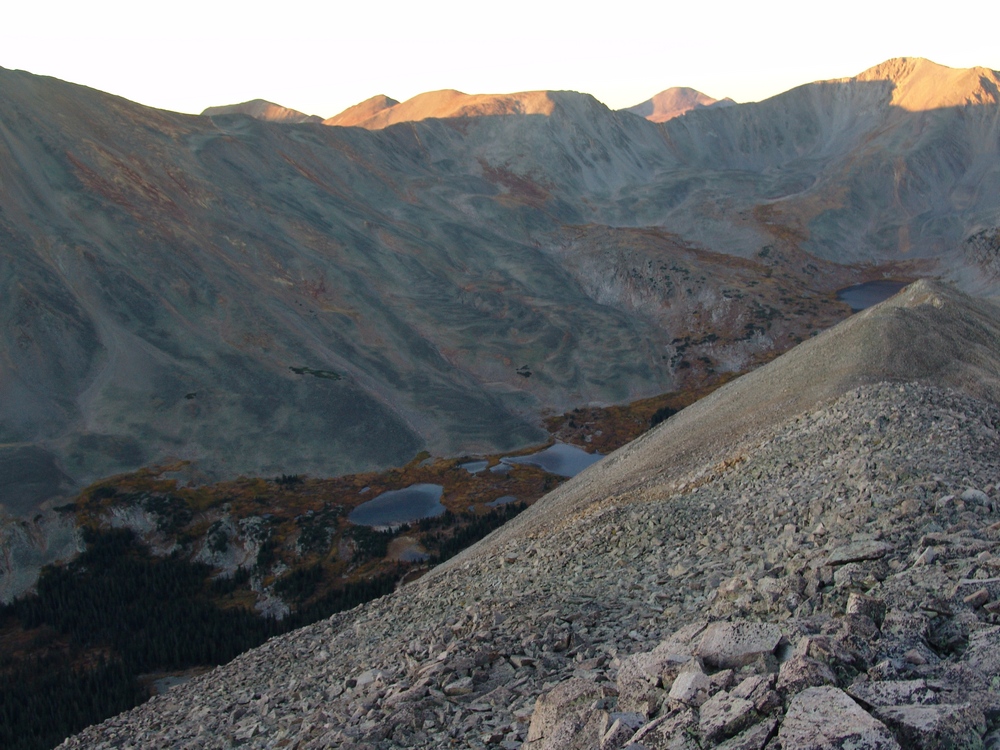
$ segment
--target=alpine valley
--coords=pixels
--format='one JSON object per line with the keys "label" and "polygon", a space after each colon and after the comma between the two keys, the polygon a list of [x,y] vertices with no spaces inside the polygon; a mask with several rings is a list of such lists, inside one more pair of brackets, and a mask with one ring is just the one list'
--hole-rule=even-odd
{"label": "alpine valley", "polygon": [[[809,83],[762,102],[741,104],[677,87],[616,112],[586,94],[555,90],[496,95],[435,91],[400,102],[381,94],[327,119],[257,100],[184,116],[24,71],[0,70],[0,594],[10,605],[0,611],[0,709],[14,727],[17,679],[44,665],[73,664],[73,715],[53,742],[82,728],[90,696],[102,694],[103,718],[144,698],[134,674],[161,685],[168,664],[183,685],[66,741],[65,747],[337,747],[670,748],[999,747],[998,435],[1000,423],[1000,263],[1000,73],[901,57],[847,79]],[[445,516],[372,530],[347,518],[364,499],[412,485],[444,487]],[[558,439],[613,454],[566,482],[515,457]],[[854,316],[838,291],[871,281],[914,282],[892,299]],[[130,653],[127,632],[178,619],[189,629],[157,631]],[[179,669],[219,663],[322,615],[200,677]],[[124,605],[105,623],[100,596]]]}

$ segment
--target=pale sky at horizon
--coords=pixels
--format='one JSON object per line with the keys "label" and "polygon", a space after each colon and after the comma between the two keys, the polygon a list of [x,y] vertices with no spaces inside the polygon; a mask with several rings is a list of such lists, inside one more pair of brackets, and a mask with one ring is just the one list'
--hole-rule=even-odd
{"label": "pale sky at horizon", "polygon": [[741,102],[759,100],[811,81],[852,76],[893,56],[925,57],[950,67],[1000,67],[1000,50],[995,31],[1000,20],[1000,3],[974,0],[933,15],[917,13],[912,3],[844,0],[825,12],[806,3],[783,0],[674,4],[619,0],[615,5],[511,0],[497,10],[454,0],[385,1],[377,5],[339,2],[196,0],[173,0],[165,5],[107,0],[86,3],[40,0],[5,9],[0,38],[0,65],[80,83],[151,106],[195,114],[210,106],[261,98],[325,118],[373,95],[384,94],[402,100],[426,91],[452,87],[470,93],[498,93],[542,89],[570,89],[590,93],[614,109],[634,105],[671,86],[690,86],[718,99],[727,96]]}

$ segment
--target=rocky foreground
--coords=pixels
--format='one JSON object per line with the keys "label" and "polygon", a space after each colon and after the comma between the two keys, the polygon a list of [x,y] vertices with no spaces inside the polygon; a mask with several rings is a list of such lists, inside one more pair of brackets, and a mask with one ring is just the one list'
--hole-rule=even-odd
{"label": "rocky foreground", "polygon": [[[380,600],[276,639],[213,671],[64,742],[63,748],[372,748],[451,747],[653,749],[664,748],[1000,748],[1000,411],[988,387],[947,387],[895,380],[855,386],[800,413],[744,433],[727,451],[677,480],[671,463],[659,467],[663,480],[632,492],[597,494],[601,464],[527,513],[528,520],[489,538],[454,563]],[[892,320],[927,312],[969,324],[973,302],[927,286],[868,317]],[[997,312],[984,303],[985,315],[966,344],[966,364],[1000,373],[993,341]],[[627,450],[602,471],[627,473]],[[575,486],[593,495],[589,506],[570,501]]]}

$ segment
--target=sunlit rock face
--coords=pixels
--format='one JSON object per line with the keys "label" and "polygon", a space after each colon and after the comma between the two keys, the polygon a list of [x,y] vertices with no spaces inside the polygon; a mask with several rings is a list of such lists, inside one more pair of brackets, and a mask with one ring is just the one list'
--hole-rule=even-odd
{"label": "sunlit rock face", "polygon": [[[545,92],[486,97],[439,91],[399,104],[385,97],[352,114],[351,125],[382,116],[377,130],[255,119],[255,111],[197,117],[149,109],[107,94],[22,72],[0,71],[0,454],[33,446],[60,475],[25,477],[21,485],[50,486],[38,501],[107,474],[174,458],[190,460],[187,478],[286,473],[332,474],[401,464],[423,448],[440,455],[509,450],[541,439],[540,414],[582,404],[626,401],[701,381],[708,374],[742,369],[849,314],[832,292],[871,277],[944,274],[975,293],[996,290],[996,228],[1000,223],[997,102],[988,96],[995,72],[951,72],[925,61],[893,61],[851,80],[810,84],[757,104],[700,108],[661,124],[607,108],[585,93]],[[914,92],[952,87],[938,99]],[[24,503],[20,489],[0,501]]]}

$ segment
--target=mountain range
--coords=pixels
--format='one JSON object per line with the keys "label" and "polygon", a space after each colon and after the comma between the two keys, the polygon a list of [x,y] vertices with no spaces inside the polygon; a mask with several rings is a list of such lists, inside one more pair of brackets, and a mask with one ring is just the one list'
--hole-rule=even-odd
{"label": "mountain range", "polygon": [[19,71],[0,70],[0,468],[0,502],[20,513],[105,475],[175,458],[187,460],[186,479],[287,472],[327,475],[404,464],[422,449],[441,455],[514,449],[541,440],[540,417],[582,404],[622,402],[702,382],[707,375],[744,371],[849,314],[836,289],[873,278],[940,276],[977,295],[997,292],[1000,210],[998,73],[987,69],[952,70],[921,59],[896,59],[849,79],[806,84],[760,103],[702,106],[663,122],[608,108],[584,93],[543,91],[489,97],[437,91],[401,103],[379,96],[321,124],[263,101],[196,117],[151,109],[98,91]]}

